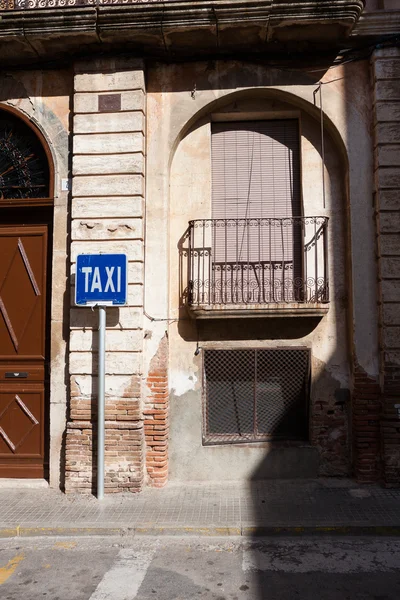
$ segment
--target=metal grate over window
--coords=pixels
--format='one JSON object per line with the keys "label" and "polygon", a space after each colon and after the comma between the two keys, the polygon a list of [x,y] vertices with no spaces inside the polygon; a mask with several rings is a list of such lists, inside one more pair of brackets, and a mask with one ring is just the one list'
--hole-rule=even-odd
{"label": "metal grate over window", "polygon": [[308,436],[308,410],[310,367],[310,354],[308,349],[248,349],[244,350],[204,350],[204,443],[232,443],[271,440],[305,440]]}

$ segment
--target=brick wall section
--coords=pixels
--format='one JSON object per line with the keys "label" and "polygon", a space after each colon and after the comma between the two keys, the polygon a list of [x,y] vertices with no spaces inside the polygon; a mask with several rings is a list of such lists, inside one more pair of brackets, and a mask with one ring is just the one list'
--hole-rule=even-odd
{"label": "brick wall section", "polygon": [[385,352],[384,373],[384,388],[381,426],[382,448],[382,458],[384,466],[384,482],[387,487],[400,487],[400,368],[398,364],[391,364]]}
{"label": "brick wall section", "polygon": [[372,60],[374,91],[375,195],[376,207],[377,249],[379,272],[381,384],[382,384],[381,444],[384,483],[388,486],[400,485],[400,411],[398,410],[400,402],[400,48],[386,48],[375,51]]}
{"label": "brick wall section", "polygon": [[[106,429],[105,492],[141,490],[144,471],[144,436],[141,397],[143,330],[143,219],[144,190],[145,100],[144,72],[141,60],[121,58],[102,58],[76,63],[74,80],[73,163],[71,242],[72,277],[75,271],[76,255],[83,253],[126,253],[128,257],[128,306],[107,309],[106,338],[105,425]],[[65,484],[66,492],[86,492],[96,485],[97,375],[98,311],[73,306],[74,288],[72,298],[69,366],[71,390],[66,439],[66,469]]]}
{"label": "brick wall section", "polygon": [[[107,421],[105,427],[105,478],[104,485],[106,494],[124,491],[136,492],[141,490],[143,480],[142,457],[142,441],[143,435],[142,424],[139,420],[133,427],[132,422],[119,422]],[[96,453],[97,447],[96,426],[88,421],[71,421],[68,425],[67,445],[66,449],[68,457],[67,473],[68,477],[68,492],[77,491],[90,494],[96,485],[95,463],[92,458]]]}
{"label": "brick wall section", "polygon": [[168,378],[168,351],[167,338],[164,337],[151,363],[146,381],[147,385],[147,395],[143,409],[144,421],[144,428],[146,447],[146,467],[149,485],[155,487],[163,487],[168,481],[168,442],[169,428],[168,417],[169,401]]}
{"label": "brick wall section", "polygon": [[330,402],[316,400],[312,407],[311,416],[311,444],[319,449],[320,463],[319,476],[348,476],[350,467],[349,463],[348,440],[348,418],[347,407],[334,401],[334,399]]}
{"label": "brick wall section", "polygon": [[354,373],[354,383],[352,403],[353,412],[352,416],[353,428],[353,439],[354,473],[357,480],[361,483],[370,483],[377,482],[380,478],[380,423],[381,411],[380,386],[378,381],[369,377],[360,367],[356,367]]}

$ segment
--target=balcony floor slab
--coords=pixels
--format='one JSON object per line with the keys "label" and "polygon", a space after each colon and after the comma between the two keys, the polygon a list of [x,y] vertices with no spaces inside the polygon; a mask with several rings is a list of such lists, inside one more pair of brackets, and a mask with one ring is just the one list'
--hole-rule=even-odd
{"label": "balcony floor slab", "polygon": [[235,319],[242,318],[297,317],[323,317],[329,310],[329,303],[273,303],[264,305],[256,304],[201,304],[189,306],[188,309],[190,316],[195,319],[225,319],[230,318]]}

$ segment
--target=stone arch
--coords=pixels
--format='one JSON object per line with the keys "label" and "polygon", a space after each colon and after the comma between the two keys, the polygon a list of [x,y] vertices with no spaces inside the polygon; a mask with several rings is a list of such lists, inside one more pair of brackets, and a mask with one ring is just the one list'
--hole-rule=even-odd
{"label": "stone arch", "polygon": [[[39,124],[35,123],[32,117],[28,116],[23,112],[7,104],[0,103],[0,114],[10,115],[11,127],[14,121],[14,126],[20,129],[21,133],[28,144],[33,144],[37,153],[37,159],[44,165],[46,162],[46,170],[43,179],[46,179],[47,186],[44,194],[38,195],[37,191],[34,196],[46,198],[52,203],[54,194],[54,157],[52,151],[45,134]],[[14,151],[19,151],[19,148],[14,148]]]}
{"label": "stone arch", "polygon": [[[180,142],[188,133],[195,124],[211,113],[217,112],[226,106],[233,103],[237,100],[250,99],[260,99],[273,100],[287,104],[306,112],[316,121],[320,121],[320,109],[309,101],[294,93],[281,89],[269,87],[245,88],[237,91],[230,91],[218,98],[211,101],[191,115],[171,142],[171,151],[169,159],[169,168],[171,166],[175,152]],[[343,137],[343,135],[335,124],[326,112],[324,112],[324,127],[335,142],[338,150],[347,169],[348,169],[348,155]]]}

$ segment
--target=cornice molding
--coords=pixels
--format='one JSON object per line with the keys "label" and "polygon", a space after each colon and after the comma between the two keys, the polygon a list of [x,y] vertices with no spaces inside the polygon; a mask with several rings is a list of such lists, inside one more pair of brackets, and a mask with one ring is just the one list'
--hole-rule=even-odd
{"label": "cornice molding", "polygon": [[[86,52],[127,50],[146,56],[169,58],[245,55],[316,52],[339,47],[350,35],[361,14],[364,4],[364,0],[298,0],[294,2],[271,0],[145,0],[139,1],[129,0],[0,0],[5,9],[0,12],[0,52],[3,64],[22,64],[40,60],[50,60]],[[25,6],[21,10],[9,9],[13,1]]]}
{"label": "cornice molding", "polygon": [[354,38],[362,36],[365,37],[377,37],[391,35],[400,35],[400,10],[388,10],[386,11],[380,11],[365,13],[362,15],[352,31],[351,37]]}

